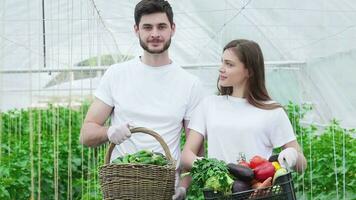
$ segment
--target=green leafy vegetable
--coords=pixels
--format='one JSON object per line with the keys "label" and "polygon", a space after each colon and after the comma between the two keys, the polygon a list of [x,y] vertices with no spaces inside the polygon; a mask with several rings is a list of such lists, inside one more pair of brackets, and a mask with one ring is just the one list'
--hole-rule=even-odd
{"label": "green leafy vegetable", "polygon": [[193,166],[190,173],[192,177],[192,182],[189,193],[191,199],[202,199],[202,191],[204,188],[208,188],[218,192],[222,192],[226,194],[231,193],[231,189],[233,181],[229,174],[228,169],[225,162],[212,158],[204,158],[194,162]]}

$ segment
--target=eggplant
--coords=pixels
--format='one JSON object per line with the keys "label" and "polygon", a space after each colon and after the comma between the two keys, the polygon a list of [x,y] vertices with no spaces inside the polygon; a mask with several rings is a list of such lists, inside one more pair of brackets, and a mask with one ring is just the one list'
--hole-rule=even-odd
{"label": "eggplant", "polygon": [[278,162],[278,158],[279,154],[273,154],[275,155],[271,155],[268,160],[270,162],[276,162],[274,161]]}
{"label": "eggplant", "polygon": [[236,178],[243,181],[249,182],[253,180],[254,178],[254,173],[251,168],[241,165],[237,165],[233,163],[229,163],[227,166],[230,173]]}
{"label": "eggplant", "polygon": [[251,185],[247,182],[239,180],[235,180],[232,187],[232,193],[235,193],[244,191],[252,189]]}

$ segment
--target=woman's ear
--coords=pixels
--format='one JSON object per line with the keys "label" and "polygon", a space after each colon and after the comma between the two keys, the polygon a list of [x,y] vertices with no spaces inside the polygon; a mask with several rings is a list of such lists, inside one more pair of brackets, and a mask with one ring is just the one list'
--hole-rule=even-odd
{"label": "woman's ear", "polygon": [[248,73],[247,77],[249,78],[253,76],[254,75],[253,71],[249,70],[248,71],[247,69]]}

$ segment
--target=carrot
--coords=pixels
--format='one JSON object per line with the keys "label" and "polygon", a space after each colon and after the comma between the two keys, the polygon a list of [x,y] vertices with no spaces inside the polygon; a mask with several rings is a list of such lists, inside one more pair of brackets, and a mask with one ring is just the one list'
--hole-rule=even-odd
{"label": "carrot", "polygon": [[272,177],[267,178],[264,182],[263,180],[262,184],[260,185],[261,186],[256,189],[259,189],[267,187],[272,186]]}
{"label": "carrot", "polygon": [[261,182],[255,181],[253,182],[252,183],[252,188],[254,189],[261,188],[259,187],[263,184]]}
{"label": "carrot", "polygon": [[266,187],[268,187],[272,186],[272,177],[270,177],[263,181],[262,183],[257,181],[252,181],[252,188],[256,190],[250,195],[250,198],[254,198],[263,196],[268,195],[268,193],[271,191]]}

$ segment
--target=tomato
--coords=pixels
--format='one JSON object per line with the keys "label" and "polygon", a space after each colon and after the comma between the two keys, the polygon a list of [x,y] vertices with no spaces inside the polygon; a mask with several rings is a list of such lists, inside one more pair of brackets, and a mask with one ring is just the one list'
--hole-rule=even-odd
{"label": "tomato", "polygon": [[246,167],[250,168],[249,163],[246,161],[242,160],[238,162],[238,165],[246,166]]}
{"label": "tomato", "polygon": [[250,160],[250,165],[249,163],[250,168],[254,169],[255,168],[260,165],[266,162],[268,162],[268,161],[260,156],[257,155],[255,156]]}

